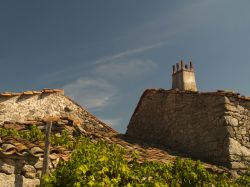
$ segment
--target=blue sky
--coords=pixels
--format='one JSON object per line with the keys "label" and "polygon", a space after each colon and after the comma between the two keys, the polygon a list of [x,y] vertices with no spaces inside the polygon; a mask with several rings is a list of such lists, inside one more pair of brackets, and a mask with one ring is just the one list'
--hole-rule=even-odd
{"label": "blue sky", "polygon": [[171,88],[171,75],[172,65],[182,59],[186,62],[192,60],[195,67],[198,87],[199,91],[214,91],[218,89],[232,89],[246,95],[250,95],[249,81],[250,77],[250,0],[244,0],[237,1],[231,0],[198,0],[180,1],[160,0],[155,1],[149,0],[90,0],[78,0],[70,1],[58,0],[50,1],[46,0],[40,1],[25,0],[19,1],[0,1],[0,91],[13,91],[36,90],[44,88],[63,88],[68,95],[91,112],[120,132],[125,132],[128,122],[143,91],[147,88]]}

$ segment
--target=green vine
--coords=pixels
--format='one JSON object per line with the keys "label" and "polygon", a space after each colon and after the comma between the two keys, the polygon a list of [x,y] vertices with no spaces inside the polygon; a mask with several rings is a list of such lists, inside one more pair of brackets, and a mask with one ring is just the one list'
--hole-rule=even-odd
{"label": "green vine", "polygon": [[[183,186],[186,187],[214,186],[225,187],[234,186],[238,187],[245,186],[250,186],[250,177],[246,175],[234,180],[226,174],[219,175],[210,172],[205,169],[199,161],[193,161],[189,159],[183,159],[177,158],[174,163],[160,163],[148,161],[141,163],[138,160],[139,154],[135,151],[131,156],[131,161],[125,160],[125,150],[115,145],[110,145],[104,141],[98,141],[94,143],[88,138],[81,136],[74,138],[70,137],[66,130],[63,130],[60,135],[54,133],[51,137],[51,144],[55,146],[59,145],[67,148],[73,150],[70,160],[66,162],[61,162],[56,170],[43,178],[43,183],[47,187],[62,186],[69,187],[73,186],[77,187],[84,186],[101,186],[114,187],[118,186],[137,187],[143,186],[154,187],[168,186],[179,187]],[[44,141],[44,133],[34,125],[28,130],[24,131],[18,131],[14,129],[8,129],[0,128],[0,137],[9,136],[20,137],[33,142],[36,141]]]}

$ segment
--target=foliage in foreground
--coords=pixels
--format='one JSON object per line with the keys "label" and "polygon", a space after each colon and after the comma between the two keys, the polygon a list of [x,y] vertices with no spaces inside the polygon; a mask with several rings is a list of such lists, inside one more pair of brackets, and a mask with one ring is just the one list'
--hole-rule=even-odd
{"label": "foliage in foreground", "polygon": [[[19,137],[27,140],[31,142],[42,141],[46,140],[45,139],[45,135],[36,125],[32,125],[29,130],[21,131],[19,131],[15,129],[9,128],[11,129],[0,128],[0,138],[3,137],[9,136],[14,137]],[[75,141],[71,138],[69,136],[66,130],[62,130],[60,136],[53,134],[51,136],[51,145],[54,146],[60,145],[70,149],[73,149],[75,145]]]}
{"label": "foliage in foreground", "polygon": [[75,149],[70,160],[66,162],[62,162],[56,171],[45,177],[44,180],[45,186],[80,186],[105,186],[109,187],[124,186],[130,187],[131,186],[150,186],[154,187],[167,186],[244,186],[250,186],[250,177],[245,176],[235,181],[225,174],[221,175],[217,175],[209,172],[203,167],[199,161],[195,162],[188,159],[177,159],[175,163],[166,163],[164,164],[150,161],[139,163],[137,159],[138,155],[136,153],[132,155],[132,161],[127,161],[124,156],[125,150],[115,145],[108,145],[105,141],[100,141],[93,143],[87,138],[82,137],[77,140]]}
{"label": "foliage in foreground", "polygon": [[[195,162],[189,159],[182,159],[178,158],[175,163],[168,163],[146,162],[140,163],[137,159],[139,154],[133,153],[131,161],[127,161],[124,156],[125,150],[115,145],[108,145],[108,143],[101,141],[94,143],[87,138],[81,136],[75,139],[69,138],[67,131],[62,131],[61,136],[52,135],[51,140],[52,145],[60,145],[70,149],[74,149],[70,160],[66,162],[62,162],[58,168],[52,173],[44,178],[44,186],[48,187],[61,186],[105,186],[109,187],[124,186],[150,186],[154,187],[167,186],[172,186],[176,187],[181,186],[219,186],[223,187],[230,186],[250,186],[250,176],[243,176],[234,181],[228,175],[218,175],[211,173],[204,168],[199,161]],[[12,136],[21,137],[30,141],[40,141],[44,140],[44,133],[34,125],[27,131],[18,131],[14,129],[8,129],[0,128],[0,137],[7,136]]]}

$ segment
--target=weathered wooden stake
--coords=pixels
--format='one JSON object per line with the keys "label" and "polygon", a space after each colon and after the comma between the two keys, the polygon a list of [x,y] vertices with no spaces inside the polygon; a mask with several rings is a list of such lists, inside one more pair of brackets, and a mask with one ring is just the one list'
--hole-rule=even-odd
{"label": "weathered wooden stake", "polygon": [[47,122],[46,127],[45,142],[45,146],[44,155],[43,164],[42,173],[42,177],[47,174],[49,174],[49,164],[50,160],[49,162],[50,145],[50,137],[52,125],[52,121],[51,120]]}

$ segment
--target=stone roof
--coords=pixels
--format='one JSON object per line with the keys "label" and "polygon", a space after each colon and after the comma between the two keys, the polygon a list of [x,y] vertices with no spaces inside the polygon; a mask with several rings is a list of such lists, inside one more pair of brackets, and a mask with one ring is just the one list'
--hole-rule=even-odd
{"label": "stone roof", "polygon": [[[5,137],[0,137],[0,157],[6,157],[11,158],[20,159],[29,157],[30,159],[35,158],[43,158],[44,154],[44,148],[45,146],[43,141],[38,141],[32,142],[22,138],[18,137],[8,136],[3,136]],[[31,125],[36,125],[40,130],[44,131],[47,118],[43,121],[29,121],[21,123],[19,122],[11,122],[5,121],[1,128],[8,129],[15,129],[19,131],[24,131],[24,132],[29,130]],[[50,148],[50,156],[53,160],[58,158],[63,160],[67,160],[69,156],[70,152],[70,151],[60,146],[55,146]],[[60,133],[63,129],[67,129],[67,131],[72,133],[73,132],[73,128],[68,125],[70,122],[70,118],[66,118],[69,120],[64,120],[65,118],[53,122],[53,130],[52,128],[53,134]]]}
{"label": "stone roof", "polygon": [[[101,139],[113,144],[114,143],[126,149],[126,156],[129,160],[133,151],[138,151],[140,156],[138,160],[143,161],[148,160],[162,162],[171,162],[175,160],[177,156],[185,156],[175,152],[171,151],[157,145],[151,145],[135,140],[130,139],[124,135],[120,134],[110,127],[98,119],[84,108],[66,96],[62,96],[66,98],[79,107],[81,110],[74,112],[69,112],[59,116],[56,116],[52,119],[48,119],[50,116],[40,119],[34,119],[20,122],[16,121],[4,121],[0,126],[2,128],[13,128],[22,131],[27,131],[32,124],[36,125],[40,130],[45,130],[45,125],[48,120],[53,120],[52,132],[55,134],[65,129],[73,136],[79,133],[94,140]],[[32,142],[16,137],[0,137],[0,157],[6,157],[18,159],[29,158],[29,159],[36,158],[43,158],[44,142]],[[0,94],[0,97],[7,97],[27,95],[34,95],[47,93],[50,94],[57,93],[64,94],[64,90],[52,89],[44,89],[40,91],[28,91],[20,93],[5,92]],[[65,148],[59,146],[51,147],[50,156],[52,161],[60,159],[67,160],[70,155],[70,150],[66,150]],[[224,95],[234,95],[230,93],[218,92],[212,93],[182,92],[174,90],[151,89],[144,91],[144,95],[149,92],[159,91],[162,92],[170,92],[174,94],[178,94],[182,93],[187,94],[201,94]],[[214,165],[204,163],[205,167],[214,171],[219,172],[225,171],[227,169],[218,167]]]}
{"label": "stone roof", "polygon": [[[45,88],[39,91],[26,91],[18,93],[10,92],[6,92],[0,93],[0,99],[2,96],[3,100],[4,101],[8,99],[8,97],[10,98],[14,97],[31,96],[29,97],[24,97],[27,98],[32,98],[32,96],[36,97],[35,96],[40,95],[42,96],[41,98],[43,98],[43,94],[46,96],[53,95],[60,95],[60,96],[46,103],[43,104],[45,105],[50,105],[50,103],[49,102],[53,102],[58,101],[59,105],[67,100],[67,105],[69,105],[64,108],[64,111],[59,111],[60,114],[56,117],[65,117],[69,119],[71,118],[75,120],[75,122],[84,124],[85,128],[91,131],[93,130],[110,132],[117,133],[116,131],[101,121],[89,112],[83,107],[81,106],[70,98],[64,95],[64,90],[60,89],[53,89]],[[35,116],[37,117],[31,116],[29,118],[29,123],[42,121],[43,119],[44,121],[46,117],[42,115],[43,116]],[[7,112],[6,111],[3,107],[8,107],[8,105],[1,105],[0,111],[2,108],[3,112],[3,114]],[[15,100],[12,102],[16,102],[23,101],[18,98],[17,98],[19,100]],[[70,107],[71,103],[77,107]],[[28,102],[28,104],[35,101],[33,100]],[[17,120],[12,121],[18,123],[19,121]],[[35,108],[34,104],[30,106]],[[9,111],[8,114],[13,115]],[[0,119],[0,127],[2,122]],[[20,106],[21,109],[24,106]],[[29,107],[28,105],[26,108]]]}
{"label": "stone roof", "polygon": [[[43,158],[44,150],[44,142],[37,142],[33,143],[21,138],[13,137],[3,137],[5,138],[1,138],[0,149],[1,158],[2,157],[6,157],[10,158],[21,159],[25,157],[29,157],[30,159],[35,158]],[[70,152],[64,148],[60,146],[55,146],[57,147],[52,147],[50,150],[50,159],[54,160],[58,158],[63,160],[67,160],[69,158],[69,154]]]}
{"label": "stone roof", "polygon": [[[171,151],[157,145],[150,145],[136,140],[130,139],[124,135],[118,134],[117,132],[113,131],[108,132],[104,131],[91,131],[85,128],[83,124],[79,123],[78,119],[74,119],[71,117],[62,117],[58,118],[54,118],[52,129],[52,133],[57,134],[55,133],[61,132],[65,128],[73,137],[73,134],[81,134],[94,140],[104,140],[111,144],[115,144],[122,147],[126,149],[126,157],[129,161],[131,159],[131,155],[135,150],[140,154],[139,161],[155,161],[164,163],[167,162],[173,162],[179,156],[185,157],[184,155],[180,155],[179,153]],[[30,159],[43,158],[44,142],[30,142],[21,138],[13,137],[2,137],[0,140],[0,157],[5,157],[19,159],[28,158]],[[45,130],[45,124],[48,119],[44,119],[43,121],[29,121],[22,123],[5,122],[2,128],[14,128],[20,131],[24,131],[28,129],[31,124],[36,124],[40,130]],[[50,157],[53,164],[53,160],[68,160],[70,156],[71,151],[59,146],[51,147],[50,153]],[[227,169],[218,167],[214,165],[203,163],[206,168],[219,173],[223,172]]]}

